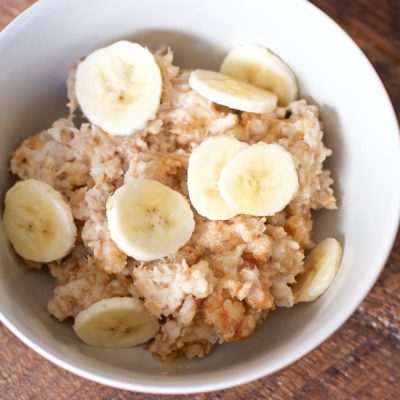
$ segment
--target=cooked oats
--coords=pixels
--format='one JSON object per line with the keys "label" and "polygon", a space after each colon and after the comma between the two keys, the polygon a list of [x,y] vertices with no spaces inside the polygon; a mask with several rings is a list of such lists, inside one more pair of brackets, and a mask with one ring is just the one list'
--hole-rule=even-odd
{"label": "cooked oats", "polygon": [[[163,90],[160,108],[155,118],[140,132],[126,137],[110,136],[98,127],[85,122],[78,127],[73,122],[79,110],[74,91],[75,70],[71,71],[68,83],[70,117],[53,122],[52,127],[28,138],[18,147],[11,160],[11,171],[21,179],[34,178],[48,183],[63,194],[70,205],[79,230],[79,237],[72,253],[62,260],[48,264],[49,271],[55,279],[54,293],[47,310],[60,321],[74,316],[98,300],[115,296],[132,296],[141,299],[149,312],[159,318],[161,329],[149,346],[150,351],[164,359],[182,355],[189,358],[205,356],[216,343],[240,340],[249,337],[266,316],[277,307],[292,307],[294,302],[291,285],[303,269],[304,251],[312,248],[312,210],[336,208],[330,172],[323,168],[323,162],[332,152],[323,145],[323,133],[317,107],[301,99],[267,114],[240,113],[211,103],[188,87],[189,71],[172,65],[173,54],[168,48],[156,53],[155,58],[162,72]],[[295,161],[299,179],[298,194],[285,209],[271,217],[237,216],[227,221],[210,221],[194,212],[196,227],[191,240],[176,253],[157,261],[139,262],[128,257],[113,243],[108,232],[105,205],[108,198],[118,187],[132,179],[144,178],[155,179],[187,196],[187,166],[190,152],[206,138],[223,134],[251,143],[261,141],[280,144],[291,153]]]}

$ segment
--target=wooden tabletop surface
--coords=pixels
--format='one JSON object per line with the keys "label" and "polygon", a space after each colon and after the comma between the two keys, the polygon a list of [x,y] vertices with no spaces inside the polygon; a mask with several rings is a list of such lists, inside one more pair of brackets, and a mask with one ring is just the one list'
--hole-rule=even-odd
{"label": "wooden tabletop surface", "polygon": [[[400,233],[380,278],[368,296],[345,325],[314,351],[290,366],[272,375],[251,383],[227,390],[190,396],[195,399],[246,399],[250,400],[261,399],[400,399]],[[4,327],[0,325],[0,399],[8,400],[41,399],[73,400],[84,399],[124,400],[129,399],[151,400],[165,398],[162,396],[127,392],[100,385],[80,378],[54,365],[31,350],[21,342]],[[391,98],[399,119],[400,116],[400,0],[313,0],[311,1],[338,22],[352,37],[364,51],[378,72]],[[0,0],[0,30],[34,1],[30,0]],[[188,399],[188,396],[174,396],[175,399]]]}

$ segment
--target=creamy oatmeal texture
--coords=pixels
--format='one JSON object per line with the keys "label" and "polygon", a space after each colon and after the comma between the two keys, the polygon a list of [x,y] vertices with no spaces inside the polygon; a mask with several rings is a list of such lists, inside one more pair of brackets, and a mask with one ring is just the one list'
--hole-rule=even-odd
{"label": "creamy oatmeal texture", "polygon": [[[74,86],[74,70],[70,75],[68,86],[70,117],[53,122],[52,127],[26,139],[11,157],[11,171],[22,179],[34,178],[46,182],[62,193],[71,206],[78,232],[75,249],[62,260],[48,264],[49,273],[56,279],[54,292],[47,310],[60,321],[72,317],[98,300],[118,296],[131,296],[142,300],[148,311],[159,319],[162,327],[149,346],[150,351],[166,359],[182,354],[188,358],[205,356],[217,343],[246,339],[275,307],[293,307],[294,299],[291,287],[304,265],[304,251],[312,248],[312,210],[336,208],[330,172],[323,168],[323,162],[331,153],[322,142],[323,135],[317,107],[300,100],[266,114],[258,114],[234,111],[210,102],[188,87],[189,71],[173,66],[171,50],[162,50],[154,55],[162,73],[163,87],[161,105],[155,117],[138,133],[128,136],[111,136],[98,127],[84,122],[79,128],[73,121],[78,109]],[[149,262],[140,262],[126,256],[112,241],[108,232],[105,205],[108,198],[117,188],[133,179],[144,178],[156,180],[178,191],[188,199],[187,168],[190,152],[207,137],[224,134],[252,144],[261,141],[279,144],[289,151],[295,160],[299,182],[299,192],[284,210],[270,217],[239,215],[227,221],[211,221],[194,212],[196,226],[190,241],[173,255]],[[28,267],[40,268],[44,265],[29,262]]]}

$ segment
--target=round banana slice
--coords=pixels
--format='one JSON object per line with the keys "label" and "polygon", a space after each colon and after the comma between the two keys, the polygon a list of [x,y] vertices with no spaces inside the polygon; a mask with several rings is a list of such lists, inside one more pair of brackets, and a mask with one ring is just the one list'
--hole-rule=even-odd
{"label": "round banana slice", "polygon": [[146,342],[155,336],[159,328],[159,324],[156,318],[149,314],[139,300],[129,297],[114,297],[101,300],[93,304],[86,309],[82,311],[76,316],[73,328],[79,338],[88,345],[107,348],[128,347],[135,346]]}
{"label": "round banana slice", "polygon": [[149,50],[136,43],[125,41],[119,41],[107,47],[96,50],[84,59],[78,66],[76,76],[76,97],[83,112],[92,123],[99,126],[110,135],[130,135],[136,130],[144,128],[147,121],[153,118],[159,107],[162,87],[162,82],[160,70]]}
{"label": "round banana slice", "polygon": [[198,69],[193,71],[190,75],[189,82],[190,87],[195,91],[212,102],[238,110],[256,113],[267,113],[275,109],[277,104],[277,96],[273,93],[255,86],[246,82],[225,75],[218,72]]}
{"label": "round banana slice", "polygon": [[7,191],[5,198],[5,208],[3,219],[6,234],[17,253],[24,259],[39,262],[49,262],[62,258],[68,254],[74,245],[77,232],[70,206],[64,200],[60,193],[44,182],[33,179],[29,179],[17,183]]}
{"label": "round banana slice", "polygon": [[210,138],[201,143],[192,153],[189,159],[188,172],[188,187],[190,199],[193,206],[199,214],[211,220],[226,220],[231,218],[238,213],[229,208],[219,193],[218,182],[221,172],[226,163],[236,154],[242,150],[248,147],[248,145],[232,137],[226,136],[220,136]]}
{"label": "round banana slice", "polygon": [[190,239],[195,226],[193,213],[187,200],[178,192],[156,181],[144,179],[129,182],[117,189],[107,202],[107,210],[108,226],[111,238],[121,250],[129,256],[141,261],[148,261],[166,256],[174,253]]}
{"label": "round banana slice", "polygon": [[295,165],[291,154],[278,144],[267,144],[262,141],[242,151],[230,159],[223,169],[218,182],[218,186],[222,197],[231,209],[238,210],[242,213],[257,216],[268,216],[280,211],[293,199],[298,189],[298,179]]}
{"label": "round banana slice", "polygon": [[328,289],[335,277],[340,265],[342,257],[342,249],[340,244],[335,238],[327,238],[318,244],[305,259],[304,270],[296,279],[296,283],[292,288],[296,302],[309,302],[315,300],[320,296]]}
{"label": "round banana slice", "polygon": [[253,84],[257,86],[268,90],[276,94],[279,100],[279,105],[284,106],[297,99],[298,93],[298,87],[296,77],[294,73],[284,61],[270,50],[262,46],[254,44],[248,44],[233,48],[226,56],[220,68],[220,72],[233,77]]}

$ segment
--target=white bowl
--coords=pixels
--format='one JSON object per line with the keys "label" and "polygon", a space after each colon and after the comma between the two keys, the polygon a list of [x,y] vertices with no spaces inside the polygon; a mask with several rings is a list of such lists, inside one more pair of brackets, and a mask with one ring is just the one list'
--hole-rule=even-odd
{"label": "white bowl", "polygon": [[43,272],[30,271],[23,267],[11,250],[0,226],[0,297],[1,319],[20,339],[49,360],[77,374],[104,384],[136,391],[166,393],[187,393],[220,389],[246,382],[274,372],[309,352],[335,331],[351,314],[366,295],[377,278],[390,250],[398,223],[400,204],[400,152],[397,122],[387,95],[377,75],[361,51],[335,23],[312,5],[302,0],[209,0],[195,1],[173,0],[41,0],[9,25],[0,35],[0,114],[1,125],[0,148],[0,185],[2,198],[11,180],[7,170],[10,154],[22,139],[48,126],[56,118],[66,114],[65,82],[68,67],[95,48],[122,38],[132,39],[147,45],[169,44],[175,51],[177,65],[208,68],[217,68],[225,52],[238,43],[255,42],[270,47],[291,65],[298,77],[304,97],[312,97],[321,107],[326,132],[325,141],[335,152],[328,165],[333,169],[340,206],[338,212],[321,212],[316,215],[316,239],[332,235],[341,239],[345,246],[342,266],[331,288],[316,302],[274,312],[249,340],[220,346],[206,358],[164,364],[141,348],[117,350],[89,348],[76,338],[69,323],[57,323],[45,310],[52,288],[52,279]]}

